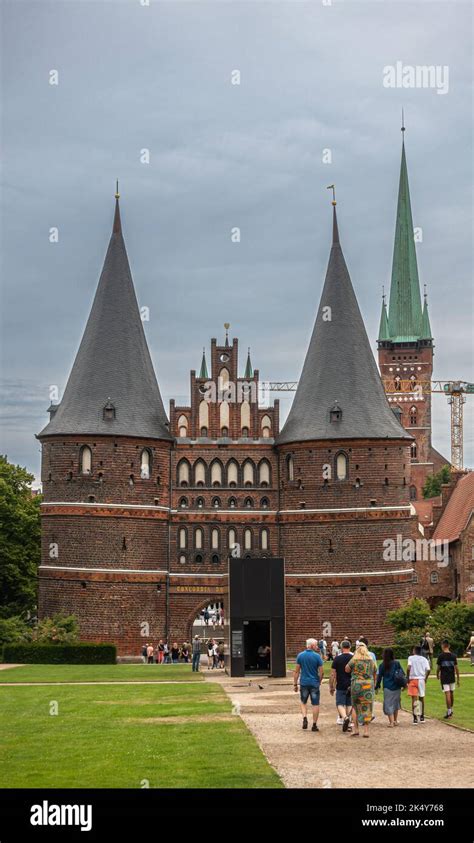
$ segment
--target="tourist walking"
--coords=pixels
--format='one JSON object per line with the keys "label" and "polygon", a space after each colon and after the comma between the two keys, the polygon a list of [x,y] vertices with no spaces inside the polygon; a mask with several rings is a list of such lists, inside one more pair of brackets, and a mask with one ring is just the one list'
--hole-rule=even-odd
{"label": "tourist walking", "polygon": [[421,645],[421,653],[429,662],[431,669],[433,656],[434,646],[434,641],[427,629],[420,643]]}
{"label": "tourist walking", "polygon": [[414,725],[425,722],[424,711],[424,706],[426,686],[426,681],[430,672],[430,664],[427,658],[422,655],[421,644],[413,647],[412,655],[409,656],[407,665],[408,693],[412,701],[412,712]]}
{"label": "tourist walking", "polygon": [[168,642],[164,642],[164,648],[163,652],[164,656],[164,664],[170,664],[171,662],[171,658],[169,650],[169,646]]}
{"label": "tourist walking", "polygon": [[181,656],[185,664],[189,663],[190,650],[187,642],[183,642],[183,644],[181,648]]}
{"label": "tourist walking", "polygon": [[333,640],[331,644],[331,653],[333,660],[335,659],[340,652],[339,642],[335,640]]}
{"label": "tourist walking", "polygon": [[199,672],[200,659],[201,653],[201,643],[198,635],[195,635],[192,646],[192,672]]}
{"label": "tourist walking", "polygon": [[313,723],[312,728],[312,732],[320,732],[317,723],[319,715],[320,695],[320,687],[323,677],[323,661],[320,654],[316,651],[318,646],[317,642],[313,637],[306,640],[306,649],[298,654],[294,674],[294,691],[297,692],[298,688],[298,679],[300,683],[300,701],[303,718],[302,727],[305,731],[308,727],[307,708],[308,698],[311,699]]}
{"label": "tourist walking", "polygon": [[352,657],[345,667],[345,671],[351,674],[351,692],[353,729],[352,736],[359,736],[359,727],[363,726],[363,738],[369,738],[369,725],[372,719],[374,696],[374,684],[376,676],[376,665],[365,644],[360,642]]}
{"label": "tourist walking", "polygon": [[363,636],[361,636],[359,640],[359,644],[361,643],[365,644],[369,652],[369,654],[374,661],[377,666],[377,659],[375,653],[372,651],[370,651],[369,644],[367,637]]}
{"label": "tourist walking", "polygon": [[350,727],[350,717],[352,709],[351,694],[351,677],[345,670],[346,666],[351,659],[353,655],[350,650],[350,643],[347,639],[342,641],[342,651],[339,655],[337,652],[332,662],[329,684],[331,696],[336,696],[336,706],[338,713],[337,725],[342,725],[342,731],[347,732]]}
{"label": "tourist walking", "polygon": [[153,645],[149,644],[147,646],[147,663],[152,665],[153,661],[153,656],[154,650]]}
{"label": "tourist walking", "polygon": [[225,654],[225,650],[224,643],[223,641],[219,641],[217,648],[218,668],[224,669],[225,660],[224,658]]}
{"label": "tourist walking", "polygon": [[378,669],[377,679],[375,690],[377,692],[383,682],[383,712],[389,719],[389,727],[398,726],[398,712],[401,707],[401,690],[406,684],[406,678],[399,661],[394,658],[394,653],[392,648],[384,648],[382,660]]}
{"label": "tourist walking", "polygon": [[450,651],[449,641],[445,638],[442,642],[442,650],[437,660],[437,678],[440,679],[441,685],[445,695],[447,711],[443,719],[449,719],[453,713],[455,682],[456,681],[459,688],[460,684],[460,678],[456,654]]}
{"label": "tourist walking", "polygon": [[179,652],[180,654],[179,647],[177,643],[178,642],[174,642],[171,648],[171,658],[172,664],[178,664],[179,660]]}
{"label": "tourist walking", "polygon": [[162,664],[164,659],[164,644],[162,639],[160,639],[158,644],[157,653],[157,662],[158,664]]}
{"label": "tourist walking", "polygon": [[143,663],[147,663],[147,652],[148,644],[144,644],[142,648],[141,654],[143,659]]}
{"label": "tourist walking", "polygon": [[210,670],[213,666],[213,651],[214,641],[211,637],[207,641],[206,645],[208,657],[208,670]]}
{"label": "tourist walking", "polygon": [[470,655],[471,665],[474,665],[474,630],[471,634],[471,636],[470,640],[468,644],[467,650]]}

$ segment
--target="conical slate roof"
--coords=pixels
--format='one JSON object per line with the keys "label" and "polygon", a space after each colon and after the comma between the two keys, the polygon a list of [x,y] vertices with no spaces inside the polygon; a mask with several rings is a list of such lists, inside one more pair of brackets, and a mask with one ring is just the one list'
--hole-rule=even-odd
{"label": "conical slate roof", "polygon": [[335,206],[333,216],[333,240],[325,282],[311,339],[293,403],[284,427],[277,440],[277,444],[315,440],[350,439],[413,439],[400,424],[391,409],[386,397],[373,355],[339,241]]}
{"label": "conical slate roof", "polygon": [[[145,336],[122,233],[118,197],[117,193],[113,228],[103,268],[87,324],[60,404],[39,436],[58,434],[107,434],[171,440],[164,408]],[[105,404],[112,407],[112,411],[104,414]]]}

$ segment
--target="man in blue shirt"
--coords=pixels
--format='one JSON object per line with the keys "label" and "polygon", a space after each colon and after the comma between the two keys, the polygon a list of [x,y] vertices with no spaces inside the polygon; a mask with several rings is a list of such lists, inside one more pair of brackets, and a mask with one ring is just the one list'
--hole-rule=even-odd
{"label": "man in blue shirt", "polygon": [[311,702],[313,714],[313,719],[312,732],[319,732],[317,724],[319,714],[320,692],[320,687],[323,677],[323,661],[320,655],[317,651],[318,646],[317,641],[313,638],[309,638],[306,642],[306,650],[299,653],[296,660],[296,665],[294,673],[294,691],[297,692],[298,688],[298,678],[300,681],[300,691],[301,709],[303,717],[303,722],[302,727],[305,731],[308,727],[307,710],[308,697],[311,697]]}

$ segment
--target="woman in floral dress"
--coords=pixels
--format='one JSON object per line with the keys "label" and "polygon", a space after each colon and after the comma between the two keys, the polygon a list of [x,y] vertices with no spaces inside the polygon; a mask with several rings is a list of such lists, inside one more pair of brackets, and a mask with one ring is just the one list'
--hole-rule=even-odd
{"label": "woman in floral dress", "polygon": [[374,697],[374,684],[376,676],[376,663],[372,658],[365,644],[359,643],[352,658],[345,667],[346,672],[351,673],[351,682],[352,714],[354,725],[351,736],[359,736],[359,726],[363,725],[363,737],[369,738],[369,726],[372,716]]}

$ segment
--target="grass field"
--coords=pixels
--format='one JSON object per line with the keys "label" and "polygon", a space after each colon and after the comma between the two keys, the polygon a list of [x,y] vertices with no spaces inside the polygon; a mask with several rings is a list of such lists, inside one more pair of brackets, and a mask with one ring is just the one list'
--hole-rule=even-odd
{"label": "grass field", "polygon": [[[454,714],[448,723],[474,730],[474,677],[461,678],[460,688],[456,688],[454,694]],[[446,712],[445,696],[439,681],[429,679],[426,688],[425,711],[426,716],[442,719]],[[402,692],[402,707],[411,712],[411,700],[406,692]],[[382,695],[380,692],[377,698],[382,699]]]}
{"label": "grass field", "polygon": [[[2,726],[0,741],[0,787],[70,787],[141,788],[148,782],[151,788],[169,787],[278,788],[283,784],[261,752],[256,742],[240,718],[232,714],[230,702],[218,685],[204,683],[199,676],[194,678],[188,666],[183,666],[180,684],[118,685],[34,687],[0,687]],[[88,680],[93,672],[95,680],[110,678],[112,666],[66,666],[36,666],[0,671],[0,681],[22,677],[24,681],[51,681],[52,676]],[[139,672],[141,666],[118,666],[114,678]],[[176,679],[182,667],[172,667],[169,671]],[[57,702],[58,714],[50,714]]]}
{"label": "grass field", "polygon": [[193,672],[190,664],[166,665],[125,664],[97,665],[45,665],[34,664],[0,670],[0,683],[7,682],[30,682],[117,681],[137,681],[141,680],[161,682],[168,681],[200,682],[204,680],[202,674]]}

